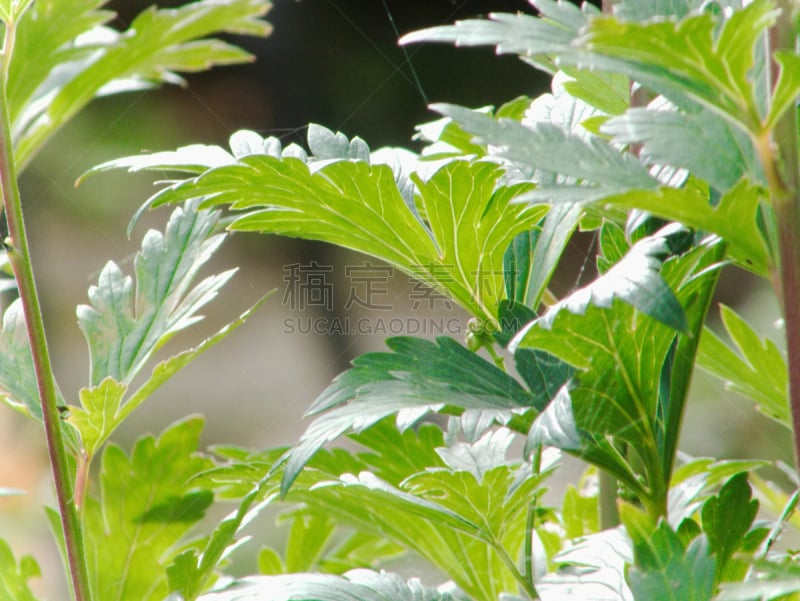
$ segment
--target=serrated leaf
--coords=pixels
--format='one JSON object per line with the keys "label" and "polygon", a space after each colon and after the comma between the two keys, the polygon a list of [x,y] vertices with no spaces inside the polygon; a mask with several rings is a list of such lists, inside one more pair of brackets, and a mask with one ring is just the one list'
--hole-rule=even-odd
{"label": "serrated leaf", "polygon": [[[754,48],[764,31],[774,23],[778,14],[771,3],[761,0],[734,12],[723,24],[717,33],[718,22],[708,13],[687,16],[679,21],[657,20],[645,23],[620,22],[612,18],[600,17],[593,19],[576,45],[586,49],[593,55],[612,58],[609,65],[664,94],[674,102],[689,99],[699,102],[705,107],[722,115],[746,131],[755,133],[761,130],[761,113],[750,72],[754,64]],[[588,67],[593,64],[592,57],[582,57]]]}
{"label": "serrated leaf", "polygon": [[31,556],[24,556],[17,561],[9,545],[4,540],[0,539],[0,597],[16,601],[38,601],[28,584],[28,580],[41,576],[38,564]]}
{"label": "serrated leaf", "polygon": [[761,412],[787,427],[791,427],[791,419],[788,397],[788,371],[785,358],[772,340],[760,337],[745,320],[729,307],[722,305],[720,310],[724,327],[733,342],[733,348],[724,342],[711,330],[706,327],[700,342],[697,361],[700,368],[725,381],[730,388],[756,401]]}
{"label": "serrated leaf", "polygon": [[351,430],[358,432],[399,411],[398,423],[405,428],[430,411],[449,405],[463,409],[521,409],[533,407],[533,396],[514,379],[491,363],[446,337],[439,337],[436,343],[412,337],[389,338],[386,343],[394,353],[369,353],[356,359],[352,369],[342,374],[313,403],[307,414],[314,415],[327,411],[311,424],[296,446],[287,454],[282,486],[285,493],[299,472],[313,454],[325,444]]}
{"label": "serrated leaf", "polygon": [[[752,492],[748,483],[746,472],[729,479],[716,496],[710,498],[704,503],[701,514],[703,530],[708,538],[710,547],[716,558],[716,573],[715,582],[740,580],[746,571],[745,564],[733,559],[733,555],[742,547],[758,510],[759,502],[752,498]],[[736,570],[739,563],[742,569]]]}
{"label": "serrated leaf", "polygon": [[780,70],[776,84],[772,94],[769,113],[765,120],[765,128],[772,129],[776,126],[786,110],[796,106],[796,100],[800,92],[800,56],[792,52],[778,51],[773,54],[774,59],[780,66]]}
{"label": "serrated leaf", "polygon": [[624,258],[587,286],[575,292],[549,309],[540,321],[542,327],[548,328],[562,310],[577,314],[583,314],[590,305],[603,308],[609,308],[615,299],[619,299],[647,315],[679,331],[686,331],[688,325],[682,308],[675,295],[659,273],[662,261],[670,253],[668,238],[679,233],[682,228],[676,224],[671,224],[652,236],[641,240],[631,248]]}
{"label": "serrated leaf", "polygon": [[[172,9],[147,9],[136,17],[128,30],[122,33],[100,26],[112,13],[95,11],[103,2],[52,1],[35,3],[21,24],[19,35],[19,51],[15,52],[10,85],[17,137],[17,156],[19,164],[25,164],[53,133],[96,96],[145,88],[163,82],[174,83],[182,81],[176,73],[208,69],[216,64],[240,63],[249,59],[249,54],[222,41],[203,38],[218,33],[265,35],[270,31],[268,25],[259,19],[271,5],[264,0],[235,0],[223,3],[212,0],[203,0]],[[27,66],[37,64],[32,77],[28,75]],[[83,38],[78,44],[71,43],[80,34]]]}
{"label": "serrated leaf", "polygon": [[527,57],[535,57],[539,59],[538,55],[553,54],[560,50],[567,51],[580,30],[599,12],[597,8],[587,3],[582,4],[580,8],[572,3],[561,0],[536,0],[531,2],[540,12],[543,18],[539,18],[524,14],[491,13],[489,19],[458,21],[453,25],[439,26],[410,33],[400,38],[400,45],[424,42],[443,42],[452,43],[458,46],[496,46],[497,54],[512,53]]}
{"label": "serrated leaf", "polygon": [[[504,297],[502,267],[503,254],[510,241],[519,233],[533,227],[546,212],[546,207],[527,207],[511,201],[530,186],[496,187],[502,169],[489,162],[453,161],[441,168],[428,179],[412,176],[417,192],[417,208],[409,207],[398,185],[398,176],[386,165],[370,165],[361,160],[318,161],[307,165],[302,159],[277,158],[261,154],[240,157],[237,164],[210,169],[199,177],[168,187],[153,198],[155,205],[203,197],[205,204],[230,204],[233,209],[244,211],[230,227],[236,230],[265,232],[325,241],[356,250],[381,259],[440,290],[446,291],[471,313],[490,322],[494,320],[497,303]],[[420,220],[417,210],[426,217],[428,226]],[[499,223],[512,224],[508,227],[498,227]]]}
{"label": "serrated leaf", "polygon": [[558,570],[547,574],[536,583],[537,589],[547,600],[557,600],[570,598],[587,599],[594,601],[634,601],[625,579],[625,566],[632,562],[632,552],[630,539],[621,528],[591,534],[564,549],[553,560],[558,566]]}
{"label": "serrated leaf", "polygon": [[704,0],[622,0],[615,4],[613,10],[614,16],[622,20],[640,22],[645,22],[657,17],[681,19],[700,8],[705,4]]}
{"label": "serrated leaf", "polygon": [[630,154],[623,154],[603,140],[595,136],[575,134],[545,121],[537,121],[527,126],[510,119],[495,119],[484,114],[454,105],[434,104],[432,109],[454,120],[475,136],[479,143],[497,145],[496,155],[536,170],[542,174],[536,178],[537,188],[524,197],[546,202],[552,199],[588,202],[633,189],[655,189],[657,183],[638,160]]}
{"label": "serrated leaf", "polygon": [[99,496],[89,495],[83,508],[89,566],[93,589],[100,598],[136,601],[161,600],[168,594],[166,566],[180,550],[179,544],[195,522],[201,518],[213,499],[211,491],[187,484],[191,477],[212,466],[211,462],[197,453],[202,421],[195,418],[173,425],[156,438],[146,436],[138,439],[129,457],[117,446],[107,446],[102,458]]}
{"label": "serrated leaf", "polygon": [[655,601],[710,601],[714,593],[715,557],[711,555],[707,538],[701,535],[685,547],[676,533],[662,520],[657,527],[635,515],[640,511],[624,503],[620,508],[621,519],[633,541],[634,563],[627,571],[627,580],[634,598]]}
{"label": "serrated leaf", "polygon": [[[664,477],[658,437],[661,407],[659,382],[664,363],[675,336],[674,329],[636,312],[630,305],[611,301],[607,310],[587,302],[591,295],[579,292],[574,302],[568,298],[519,333],[510,348],[533,348],[548,352],[579,369],[573,379],[562,387],[548,407],[540,414],[529,433],[529,445],[552,444],[578,455],[610,472],[640,495],[665,494],[665,482],[648,481],[650,475],[657,479]],[[680,304],[689,304],[702,288],[705,279],[716,273],[709,265],[715,245],[698,247],[686,255],[668,260],[662,269],[665,279],[677,293]],[[639,453],[646,472],[644,489],[634,470],[615,446],[623,440]],[[649,245],[657,238],[643,239]],[[612,273],[619,263],[599,279]]]}
{"label": "serrated leaf", "polygon": [[90,384],[95,387],[108,377],[128,384],[163,343],[172,335],[200,319],[196,312],[215,297],[220,287],[233,275],[233,270],[207,277],[192,287],[192,282],[200,269],[210,258],[224,239],[224,235],[211,235],[218,221],[218,213],[197,210],[195,203],[173,211],[164,235],[154,230],[148,231],[135,258],[136,284],[113,262],[107,263],[101,273],[97,284],[89,289],[90,305],[79,305],[77,312],[80,327],[89,345],[91,360]]}
{"label": "serrated leaf", "polygon": [[691,180],[682,189],[664,188],[655,192],[637,191],[606,199],[605,203],[624,209],[642,209],[664,219],[678,221],[689,227],[712,232],[723,238],[728,244],[728,255],[740,266],[765,277],[769,272],[770,260],[765,240],[758,226],[757,213],[762,191],[745,180],[741,181],[724,195],[714,207],[710,202],[707,191],[696,181]]}
{"label": "serrated leaf", "polygon": [[203,595],[199,601],[232,601],[245,598],[268,598],[272,601],[454,601],[449,593],[426,587],[417,579],[412,579],[407,582],[397,575],[385,572],[375,572],[368,570],[353,570],[342,576],[303,573],[277,576],[253,576],[240,579],[221,591]]}
{"label": "serrated leaf", "polygon": [[[605,73],[574,69],[566,69],[566,73],[572,79],[564,82],[564,88],[571,96],[578,99],[608,115],[615,115],[623,113],[630,105],[630,81],[623,75],[612,73]],[[582,118],[581,124],[591,117]]]}
{"label": "serrated leaf", "polygon": [[642,108],[632,108],[623,114],[606,121],[601,130],[619,144],[637,144],[640,158],[648,165],[670,166],[685,169],[704,180],[722,194],[733,188],[743,177],[752,182],[760,182],[765,179],[752,142],[748,135],[708,109],[700,109],[691,112],[664,109]]}

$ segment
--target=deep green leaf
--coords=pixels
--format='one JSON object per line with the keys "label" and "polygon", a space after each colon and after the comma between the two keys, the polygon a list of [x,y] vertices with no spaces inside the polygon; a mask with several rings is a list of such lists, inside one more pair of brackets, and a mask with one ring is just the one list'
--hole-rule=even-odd
{"label": "deep green leaf", "polygon": [[[572,380],[564,385],[530,430],[529,448],[538,444],[551,444],[580,456],[610,472],[640,495],[661,494],[654,491],[667,483],[646,480],[646,486],[656,487],[648,492],[634,472],[643,466],[647,473],[657,479],[663,477],[657,434],[659,426],[659,378],[669,349],[676,334],[674,330],[618,301],[610,301],[607,310],[588,302],[592,296],[579,290],[519,333],[511,348],[532,348],[547,352],[574,366],[578,371]],[[707,279],[716,273],[708,264],[713,245],[699,247],[686,255],[668,260],[663,269],[666,280],[677,293],[681,305],[690,304]],[[640,455],[638,468],[631,467],[617,446],[624,441]],[[627,260],[627,256],[597,281],[601,280]],[[643,239],[648,248],[661,237]]]}
{"label": "deep green leaf", "polygon": [[328,411],[316,418],[301,438],[297,446],[288,453],[283,479],[284,493],[310,457],[325,444],[351,430],[358,432],[395,413],[399,413],[397,422],[403,429],[430,411],[449,405],[463,409],[499,409],[504,410],[531,408],[535,398],[510,376],[491,363],[446,337],[440,337],[436,343],[411,337],[399,337],[386,340],[393,353],[369,353],[356,359],[352,369],[342,374],[321,394],[308,411],[312,415]]}
{"label": "deep green leaf", "polygon": [[627,580],[636,601],[710,601],[714,593],[715,557],[710,554],[708,540],[702,535],[684,547],[679,537],[664,520],[657,527],[643,517],[640,511],[624,503],[620,509],[621,519],[633,541],[634,563],[627,571]]}
{"label": "deep green leaf", "polygon": [[788,371],[785,358],[772,340],[760,337],[745,320],[728,307],[721,305],[721,313],[723,324],[733,343],[733,348],[721,340],[714,332],[707,328],[704,332],[700,342],[697,361],[699,367],[725,381],[730,388],[756,401],[761,412],[787,427],[791,427],[791,418],[788,397]]}
{"label": "deep green leaf", "polygon": [[4,540],[0,539],[0,598],[16,601],[38,601],[28,584],[28,580],[41,576],[38,564],[31,556],[24,556],[17,562],[10,547]]}
{"label": "deep green leaf", "polygon": [[210,491],[187,484],[191,477],[212,466],[210,460],[200,456],[197,451],[202,423],[200,419],[190,419],[171,426],[157,438],[146,436],[138,440],[129,457],[117,446],[107,446],[102,458],[99,496],[88,496],[83,507],[89,566],[93,589],[100,598],[136,601],[161,600],[168,594],[166,567],[181,549],[179,545],[193,524],[202,517],[212,498]]}
{"label": "deep green leaf", "polygon": [[426,587],[417,579],[412,579],[407,582],[396,574],[366,570],[354,570],[347,573],[342,577],[333,575],[304,573],[274,576],[255,576],[239,579],[221,591],[203,595],[199,601],[234,601],[247,598],[270,599],[270,601],[454,601],[449,593]]}
{"label": "deep green leaf", "polygon": [[728,480],[717,495],[709,499],[704,503],[701,514],[703,530],[708,538],[710,547],[716,558],[716,577],[715,582],[737,580],[745,574],[735,574],[735,563],[742,563],[733,559],[733,555],[743,546],[746,536],[752,525],[759,507],[758,501],[752,498],[752,492],[748,483],[746,473],[741,473]]}

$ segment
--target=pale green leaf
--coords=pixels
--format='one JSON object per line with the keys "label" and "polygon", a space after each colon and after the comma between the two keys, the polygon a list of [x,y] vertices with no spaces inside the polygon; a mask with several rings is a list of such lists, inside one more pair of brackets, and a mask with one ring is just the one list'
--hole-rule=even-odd
{"label": "pale green leaf", "polygon": [[449,593],[426,587],[416,578],[406,581],[396,574],[366,570],[353,570],[342,576],[323,574],[302,573],[273,576],[253,576],[240,579],[221,591],[203,595],[199,601],[233,601],[247,599],[270,599],[270,601],[454,601]]}
{"label": "pale green leaf", "polygon": [[760,337],[745,320],[728,307],[722,305],[721,312],[723,324],[733,343],[733,348],[724,342],[711,330],[707,328],[704,332],[700,342],[697,361],[700,368],[724,380],[730,388],[756,401],[760,410],[766,415],[786,426],[791,428],[791,418],[788,397],[788,371],[785,358],[772,340]]}
{"label": "pale green leaf", "polygon": [[[267,23],[258,19],[271,5],[264,0],[234,0],[222,3],[214,0],[203,0],[172,9],[147,9],[136,17],[126,32],[120,32],[99,26],[112,15],[95,10],[104,2],[50,1],[36,2],[21,23],[18,50],[15,54],[11,80],[12,113],[15,123],[18,162],[24,165],[53,133],[95,97],[149,87],[162,82],[177,83],[182,81],[177,73],[208,69],[216,64],[238,63],[249,60],[249,54],[222,41],[204,38],[219,33],[265,35],[270,31]],[[36,64],[29,80],[27,67]]]}
{"label": "pale green leaf", "polygon": [[233,209],[244,211],[230,227],[237,230],[266,232],[325,241],[356,250],[381,259],[440,290],[444,290],[474,315],[493,322],[497,305],[503,296],[502,254],[515,235],[534,226],[546,211],[546,207],[528,207],[511,202],[525,187],[495,189],[502,170],[492,163],[451,162],[424,181],[416,176],[417,206],[428,222],[430,229],[419,218],[415,208],[409,207],[399,187],[396,174],[385,165],[370,165],[360,160],[313,163],[313,169],[302,160],[291,158],[280,159],[262,154],[242,156],[236,165],[211,169],[199,177],[165,189],[154,198],[157,203],[182,201],[203,196],[206,204],[230,204]]}
{"label": "pale green leaf", "polygon": [[536,583],[538,591],[542,594],[544,599],[585,599],[595,601],[634,601],[625,579],[625,566],[631,563],[633,558],[630,539],[621,528],[592,533],[566,548],[555,556],[554,561],[558,566],[558,570],[547,574]]}
{"label": "pale green leaf", "polygon": [[623,154],[599,137],[567,131],[556,125],[543,121],[536,121],[527,126],[511,119],[500,118],[496,120],[484,114],[453,105],[437,104],[430,108],[455,120],[466,130],[475,135],[478,143],[497,145],[496,155],[540,172],[536,180],[538,187],[524,197],[546,202],[552,198],[587,202],[634,189],[655,189],[658,181],[651,177],[644,166],[631,154]]}
{"label": "pale green leaf", "polygon": [[694,12],[703,7],[705,0],[623,0],[614,4],[613,11],[614,16],[622,20],[640,22],[644,22],[657,17],[666,18],[682,18]]}
{"label": "pale green leaf", "polygon": [[150,358],[171,335],[202,318],[195,313],[215,297],[219,289],[232,275],[233,270],[207,277],[193,286],[193,281],[201,267],[207,262],[223,241],[225,235],[211,235],[218,221],[218,213],[196,210],[196,204],[173,211],[164,234],[151,229],[144,237],[141,249],[135,257],[136,286],[131,276],[126,276],[115,263],[109,261],[102,271],[97,284],[89,289],[90,305],[79,305],[77,312],[80,327],[89,345],[91,360],[90,382],[94,388],[108,376],[127,385]]}
{"label": "pale green leaf", "polygon": [[11,303],[4,312],[2,330],[0,334],[0,387],[4,400],[17,410],[36,419],[41,422],[42,415],[32,356],[30,349],[21,301],[17,299]]}
{"label": "pale green leaf", "polygon": [[41,576],[39,566],[31,556],[24,556],[17,562],[10,547],[4,540],[0,539],[0,598],[16,601],[38,601],[28,584],[29,579]]}
{"label": "pale green leaf", "polygon": [[725,193],[744,177],[753,182],[763,181],[763,174],[751,139],[743,132],[710,110],[701,108],[693,112],[632,108],[622,115],[612,118],[601,127],[602,132],[611,136],[617,143],[638,145],[640,158],[648,165],[671,166],[687,170],[697,177],[706,181],[720,192]]}
{"label": "pale green leaf", "polygon": [[102,444],[110,435],[119,423],[118,414],[122,400],[127,390],[128,386],[108,377],[97,386],[90,389],[86,387],[80,391],[81,407],[70,407],[69,420],[79,431],[83,448],[89,457],[93,457]]}
{"label": "pale green leaf", "polygon": [[211,491],[186,483],[196,474],[212,466],[211,461],[197,453],[202,421],[195,418],[171,426],[157,438],[146,436],[137,441],[131,454],[127,456],[119,447],[109,445],[104,452],[101,465],[99,494],[87,496],[83,509],[88,561],[93,590],[99,598],[123,601],[161,601],[168,594],[166,566],[181,549],[180,544],[194,523],[200,520],[213,499]]}

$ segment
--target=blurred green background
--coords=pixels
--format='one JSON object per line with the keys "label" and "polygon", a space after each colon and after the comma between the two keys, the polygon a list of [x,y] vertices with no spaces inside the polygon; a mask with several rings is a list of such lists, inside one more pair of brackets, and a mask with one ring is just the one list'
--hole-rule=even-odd
{"label": "blurred green background", "polygon": [[[524,0],[277,0],[268,18],[275,32],[265,40],[234,39],[257,57],[255,63],[188,77],[187,88],[174,87],[98,100],[57,136],[24,173],[22,189],[51,346],[62,390],[71,403],[89,378],[85,345],[75,321],[75,305],[86,301],[86,292],[107,260],[114,259],[130,272],[132,256],[148,226],[163,229],[169,210],[148,213],[128,241],[124,232],[133,213],[153,191],[153,175],[101,174],[74,188],[75,179],[92,166],[110,159],[149,150],[165,150],[192,143],[225,144],[232,133],[242,127],[303,145],[309,121],[364,138],[373,149],[386,145],[414,148],[414,125],[436,118],[426,107],[428,102],[446,101],[472,107],[501,103],[522,94],[534,96],[546,91],[549,80],[513,57],[497,57],[489,50],[428,46],[396,47],[397,34],[492,12],[531,9]],[[206,311],[206,322],[173,340],[171,350],[186,348],[232,319],[270,289],[279,289],[248,324],[185,370],[146,403],[114,437],[125,447],[143,431],[155,432],[189,412],[207,415],[206,444],[231,443],[257,448],[293,443],[302,432],[301,414],[321,390],[360,353],[381,348],[384,334],[366,335],[288,334],[286,322],[302,316],[284,302],[286,266],[314,262],[333,266],[334,315],[342,315],[348,295],[347,267],[364,265],[365,258],[320,244],[252,235],[236,235],[226,245],[213,265],[218,270],[240,265],[241,271]],[[0,512],[0,534],[37,553],[51,571],[55,553],[37,504],[50,495],[46,459],[37,428],[4,409],[0,410],[0,485],[23,488],[42,498],[6,501]],[[721,398],[719,385],[700,375],[687,421],[686,450],[694,454],[790,456],[787,436],[756,415],[742,399]],[[728,273],[723,279],[719,296],[768,330],[778,314],[770,295],[757,288],[741,273]],[[560,273],[559,290],[566,290],[590,278],[594,266],[586,258],[592,236],[578,236]],[[409,317],[412,282],[399,274],[389,282],[380,303],[392,305],[392,311],[356,313],[367,318]],[[128,0],[108,4],[119,13],[114,25],[123,28],[150,2]],[[467,321],[456,309],[440,305],[435,315]],[[703,414],[716,407],[713,432]],[[313,306],[310,316],[326,317],[326,311]],[[159,2],[162,8],[182,2]]]}

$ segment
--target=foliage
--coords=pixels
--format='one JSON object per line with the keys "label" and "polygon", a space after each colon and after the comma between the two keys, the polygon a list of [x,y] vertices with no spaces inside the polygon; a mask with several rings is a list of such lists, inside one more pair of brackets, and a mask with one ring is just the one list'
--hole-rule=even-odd
{"label": "foliage", "polygon": [[[694,366],[717,376],[791,431],[800,452],[800,252],[800,187],[796,106],[800,88],[796,7],[788,2],[619,1],[607,12],[562,1],[532,0],[536,14],[497,14],[410,33],[400,43],[438,42],[494,47],[554,76],[551,93],[475,110],[446,103],[431,105],[441,118],[417,128],[421,150],[370,149],[366,142],[315,124],[308,127],[307,149],[248,131],[234,132],[227,148],[199,145],[108,161],[88,173],[117,168],[175,173],[143,207],[178,203],[164,232],[147,232],[129,277],[114,263],[106,264],[77,317],[90,349],[90,380],[75,398],[48,386],[49,370],[37,322],[27,247],[14,237],[6,243],[21,295],[5,312],[0,339],[0,386],[9,404],[42,423],[48,434],[60,506],[48,512],[70,572],[75,598],[202,600],[265,599],[551,600],[563,598],[645,600],[779,599],[800,591],[796,557],[780,539],[785,529],[796,527],[797,494],[754,472],[771,461],[691,459],[677,451]],[[217,232],[223,210],[230,231],[270,233],[337,244],[389,263],[458,302],[471,316],[467,339],[387,338],[388,351],[363,354],[309,406],[309,427],[293,448],[255,451],[230,446],[199,454],[200,419],[188,419],[137,441],[129,454],[108,441],[117,426],[163,382],[242,323],[251,311],[197,346],[157,363],[148,377],[141,372],[171,335],[193,324],[233,273],[198,276],[226,235]],[[178,9],[145,11],[125,33],[103,29],[102,2],[0,2],[6,37],[3,68],[5,146],[22,166],[52,133],[95,95],[176,80],[176,72],[245,59],[242,50],[204,37],[219,32],[265,33],[263,1],[200,1]],[[728,306],[720,310],[728,342],[706,325],[721,270],[741,268],[772,283],[784,314],[786,353]],[[260,574],[226,577],[228,557],[246,540],[243,530],[265,505],[281,503],[289,537],[283,550],[262,545],[253,562]],[[557,298],[550,284],[577,230],[594,233],[596,277]],[[38,569],[0,542],[0,592],[33,600],[27,582]],[[560,504],[544,494],[564,452],[588,464],[579,485],[566,487]],[[433,588],[391,572],[398,557],[415,558],[435,568]],[[207,536],[191,531],[217,498],[237,505]],[[10,228],[15,223],[18,198],[12,161],[0,164]],[[23,60],[36,66],[23,78]]]}

